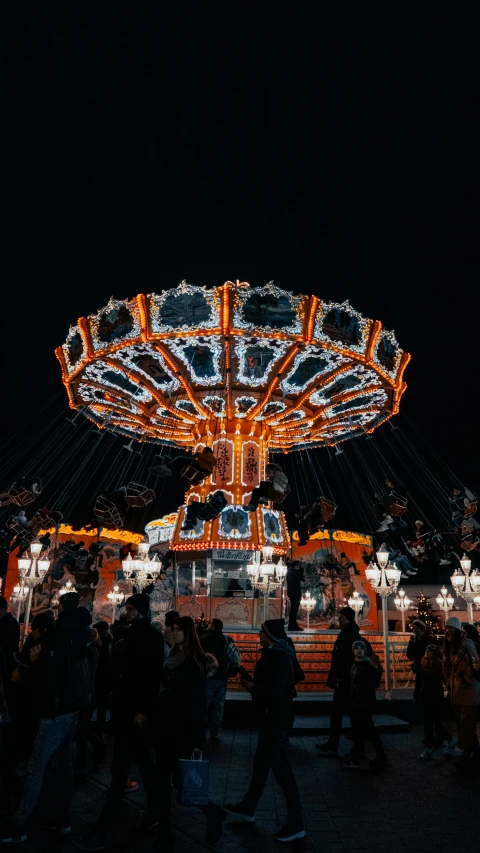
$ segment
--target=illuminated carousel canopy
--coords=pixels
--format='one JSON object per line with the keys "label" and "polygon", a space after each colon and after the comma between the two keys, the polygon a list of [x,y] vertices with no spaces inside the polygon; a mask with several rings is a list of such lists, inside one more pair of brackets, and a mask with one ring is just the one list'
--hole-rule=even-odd
{"label": "illuminated carousel canopy", "polygon": [[71,329],[64,344],[56,350],[71,405],[101,428],[142,441],[191,447],[223,428],[225,423],[262,432],[270,452],[333,444],[374,430],[397,411],[406,386],[402,377],[410,356],[401,350],[393,332],[384,330],[380,322],[364,318],[347,303],[326,303],[313,296],[294,295],[269,283],[263,287],[252,287],[246,282],[228,282],[213,290],[184,283],[158,294],[140,294],[130,300],[113,300],[90,317],[81,317]]}

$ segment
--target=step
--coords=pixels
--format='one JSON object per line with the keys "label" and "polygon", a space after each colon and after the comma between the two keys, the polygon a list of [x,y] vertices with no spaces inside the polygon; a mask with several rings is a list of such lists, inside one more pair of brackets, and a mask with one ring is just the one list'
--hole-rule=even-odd
{"label": "step", "polygon": [[[330,726],[330,717],[327,715],[319,715],[317,716],[296,716],[294,723],[292,735],[298,734],[303,735],[309,734],[328,735]],[[409,732],[409,723],[391,714],[373,714],[374,728],[380,733],[394,732],[405,733]],[[348,716],[342,717],[342,732],[350,731],[350,720]]]}

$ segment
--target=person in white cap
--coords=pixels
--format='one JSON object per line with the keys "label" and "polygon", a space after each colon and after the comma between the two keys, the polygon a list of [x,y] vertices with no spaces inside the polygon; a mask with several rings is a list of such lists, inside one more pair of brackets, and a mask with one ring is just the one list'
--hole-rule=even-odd
{"label": "person in white cap", "polygon": [[454,707],[457,731],[457,741],[459,748],[463,750],[461,757],[453,764],[460,770],[466,769],[472,754],[479,744],[476,728],[477,710],[480,700],[480,684],[477,680],[477,674],[480,674],[480,660],[473,642],[467,638],[458,617],[453,616],[448,618],[446,624],[443,651],[443,673],[450,702]]}

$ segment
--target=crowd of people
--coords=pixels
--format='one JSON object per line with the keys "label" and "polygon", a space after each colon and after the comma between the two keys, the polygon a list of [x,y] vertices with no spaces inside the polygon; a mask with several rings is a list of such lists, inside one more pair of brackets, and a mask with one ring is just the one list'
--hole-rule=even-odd
{"label": "crowd of people", "polygon": [[74,841],[83,850],[103,850],[115,829],[123,796],[138,786],[129,779],[132,762],[137,766],[146,794],[148,809],[139,831],[158,833],[162,851],[171,849],[171,787],[179,787],[181,763],[202,747],[208,731],[213,741],[220,737],[228,679],[239,672],[244,689],[251,693],[260,731],[251,783],[241,803],[223,805],[208,801],[199,807],[206,819],[206,842],[213,843],[220,838],[227,814],[242,820],[253,820],[271,768],[284,793],[288,820],[275,836],[282,842],[305,836],[299,794],[288,756],[288,735],[292,726],[295,685],[304,677],[282,619],[267,620],[260,629],[261,654],[252,677],[242,666],[239,653],[232,639],[224,634],[222,621],[214,618],[199,637],[193,619],[170,610],[166,615],[163,630],[149,622],[149,596],[139,592],[128,597],[123,615],[111,626],[104,622],[92,623],[91,613],[79,604],[79,594],[70,591],[60,598],[57,619],[50,609],[36,615],[22,647],[18,622],[9,611],[7,601],[0,596],[0,655],[1,781],[11,811],[0,830],[0,843],[25,842],[32,819],[60,836],[70,833],[69,810],[75,783],[84,779],[89,745],[97,764],[107,758],[106,730],[111,738],[111,782],[94,831]]}
{"label": "crowd of people", "polygon": [[[60,597],[57,617],[50,608],[36,614],[22,644],[19,624],[0,595],[0,777],[11,814],[0,829],[0,843],[25,841],[29,824],[34,819],[59,836],[70,832],[69,808],[75,783],[84,781],[89,760],[99,764],[111,753],[111,782],[94,831],[74,841],[82,850],[103,850],[116,826],[123,796],[139,786],[129,778],[133,763],[138,769],[148,802],[140,832],[158,832],[162,851],[172,848],[171,817],[172,788],[180,788],[182,763],[202,749],[208,733],[213,742],[220,738],[229,678],[239,675],[243,688],[251,694],[258,721],[259,735],[250,784],[240,802],[221,804],[207,800],[197,806],[205,818],[207,844],[219,840],[227,816],[253,823],[270,769],[284,794],[288,820],[275,837],[282,842],[305,837],[299,793],[289,758],[289,734],[293,725],[293,704],[297,684],[305,678],[283,618],[264,621],[259,636],[261,652],[252,677],[242,665],[240,653],[218,619],[212,619],[205,630],[174,610],[166,612],[163,626],[150,622],[150,599],[146,593],[133,593],[116,623],[93,622],[90,611],[81,605],[78,593],[69,591]],[[459,772],[480,773],[480,749],[476,729],[480,692],[480,638],[476,628],[452,616],[447,620],[444,639],[437,639],[420,619],[416,619],[406,653],[415,677],[414,700],[423,713],[424,737],[421,761],[450,758]],[[365,743],[370,742],[376,756],[368,762],[371,770],[378,773],[388,766],[388,756],[373,720],[377,692],[382,676],[382,665],[367,639],[360,634],[353,609],[346,605],[339,611],[339,632],[333,647],[327,686],[333,692],[328,739],[315,745],[321,756],[339,756],[342,769],[355,771],[366,765]],[[289,597],[295,606],[300,592],[301,570],[298,564],[289,565]],[[351,749],[340,756],[340,740],[344,714],[349,714]],[[294,605],[289,630],[298,629]],[[454,736],[444,716],[456,720]]]}
{"label": "crowd of people", "polygon": [[[406,654],[415,677],[414,702],[422,713],[424,726],[423,749],[419,755],[420,760],[428,761],[443,758],[456,759],[451,763],[460,773],[480,774],[480,750],[477,732],[477,719],[480,702],[480,636],[476,627],[451,615],[446,622],[445,635],[442,641],[435,637],[420,619],[413,620],[413,633],[407,647]],[[346,607],[340,611],[340,630],[334,645],[327,685],[333,692],[328,740],[316,745],[319,752],[327,756],[338,756],[343,714],[349,713],[351,725],[352,750],[342,758],[342,766],[347,769],[359,769],[365,756],[365,742],[370,741],[376,756],[370,763],[372,770],[379,770],[389,763],[381,740],[374,727],[372,714],[375,706],[375,692],[380,683],[382,672],[381,664],[366,638],[361,638],[353,609]],[[455,717],[455,738],[445,724],[445,716]]]}

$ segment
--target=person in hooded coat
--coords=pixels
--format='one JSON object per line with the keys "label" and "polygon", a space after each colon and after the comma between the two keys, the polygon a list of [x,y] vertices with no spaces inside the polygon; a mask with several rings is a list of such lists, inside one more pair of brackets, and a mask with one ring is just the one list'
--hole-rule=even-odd
{"label": "person in hooded coat", "polygon": [[251,694],[259,719],[260,731],[249,789],[240,802],[224,806],[228,813],[244,821],[251,822],[255,821],[255,812],[262,795],[271,769],[284,795],[287,809],[287,822],[275,836],[279,842],[288,842],[305,837],[300,797],[288,754],[289,736],[294,721],[293,700],[296,695],[295,684],[303,675],[296,659],[295,649],[285,634],[284,621],[280,619],[266,620],[261,626],[260,635],[262,654],[255,667],[253,680],[242,679],[242,684]]}
{"label": "person in hooded coat", "polygon": [[365,638],[361,638],[359,628],[355,620],[355,611],[347,605],[339,611],[340,632],[333,646],[331,665],[327,680],[327,686],[334,691],[330,717],[330,728],[327,742],[315,746],[322,753],[328,755],[337,755],[338,753],[343,714],[347,712],[349,705],[351,669],[354,659],[352,647],[355,641],[363,639],[367,650],[367,654],[370,658],[373,653],[371,645]]}

